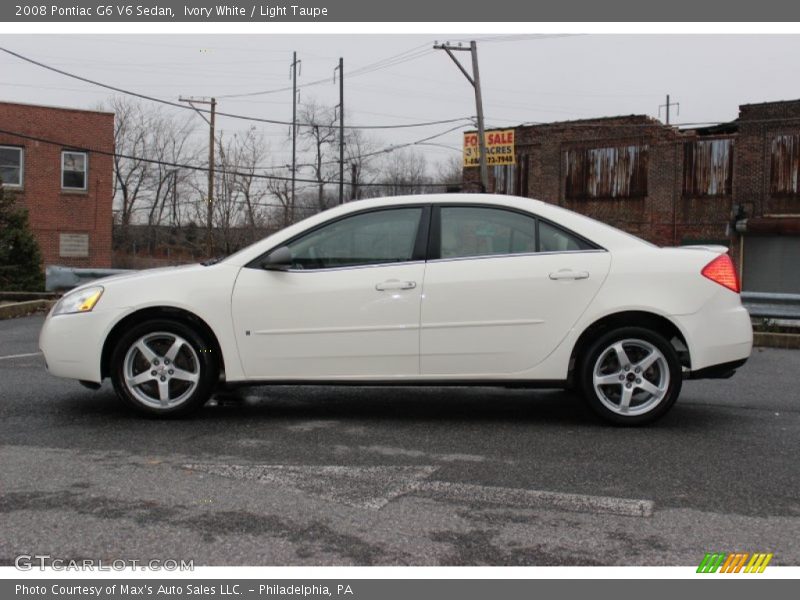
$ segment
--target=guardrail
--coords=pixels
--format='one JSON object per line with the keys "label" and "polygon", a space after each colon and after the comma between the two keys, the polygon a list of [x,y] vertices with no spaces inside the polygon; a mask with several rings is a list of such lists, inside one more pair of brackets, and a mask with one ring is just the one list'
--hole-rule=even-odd
{"label": "guardrail", "polygon": [[742,302],[753,317],[785,319],[800,319],[800,294],[772,293],[745,291],[741,293]]}
{"label": "guardrail", "polygon": [[55,265],[48,265],[45,269],[45,287],[46,291],[67,290],[92,281],[118,274],[130,272],[126,269],[80,268],[67,267]]}

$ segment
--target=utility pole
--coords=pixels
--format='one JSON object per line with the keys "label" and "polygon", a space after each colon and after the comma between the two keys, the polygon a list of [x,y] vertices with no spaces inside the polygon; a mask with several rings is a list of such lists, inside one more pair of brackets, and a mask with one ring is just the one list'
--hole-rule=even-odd
{"label": "utility pole", "polygon": [[293,52],[293,60],[291,66],[291,76],[293,84],[293,102],[292,125],[292,165],[291,196],[292,208],[295,204],[296,172],[296,148],[297,126],[297,68],[301,61],[297,61],[297,51]]}
{"label": "utility pole", "polygon": [[334,83],[337,69],[339,73],[339,91],[340,101],[338,106],[339,114],[339,200],[339,204],[344,204],[344,113],[344,88],[343,81],[344,77],[343,70],[343,58],[340,56],[338,66],[334,70]]}
{"label": "utility pole", "polygon": [[[468,48],[461,45],[456,46],[448,43],[440,44],[434,44],[434,49],[444,50],[450,57],[466,78],[474,88],[476,107],[478,126],[478,134],[479,142],[481,187],[483,192],[488,191],[488,168],[485,137],[484,116],[483,111],[480,78],[478,65],[477,46],[476,41],[471,41]],[[453,53],[455,51],[470,51],[472,60],[472,75],[467,71]]]}
{"label": "utility pole", "polygon": [[[210,125],[209,134],[208,182],[207,199],[207,224],[206,253],[209,258],[213,256],[214,249],[213,234],[213,208],[215,164],[215,128],[216,98],[190,98],[179,97],[179,101],[186,102],[196,110],[200,116]],[[195,104],[203,104],[210,105],[210,115],[207,119],[204,114],[196,108]]]}
{"label": "utility pole", "polygon": [[659,118],[661,113],[661,108],[665,108],[666,124],[669,125],[670,123],[670,106],[677,106],[677,114],[680,115],[679,111],[680,103],[675,102],[671,103],[669,93],[666,96],[666,103],[659,106]]}

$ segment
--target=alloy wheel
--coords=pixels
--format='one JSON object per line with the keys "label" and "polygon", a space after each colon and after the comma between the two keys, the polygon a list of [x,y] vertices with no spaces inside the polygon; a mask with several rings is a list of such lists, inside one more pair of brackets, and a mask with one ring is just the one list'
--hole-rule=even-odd
{"label": "alloy wheel", "polygon": [[174,408],[189,399],[200,383],[200,361],[194,348],[186,339],[172,332],[160,331],[143,335],[130,345],[124,357],[123,370],[123,381],[130,394],[143,404],[151,408],[162,409]]}
{"label": "alloy wheel", "polygon": [[592,373],[592,381],[596,395],[602,404],[615,414],[626,416],[642,415],[652,410],[663,401],[667,394],[670,382],[670,374],[667,359],[659,349],[649,342],[639,339],[623,339],[614,342],[601,352],[594,365]]}

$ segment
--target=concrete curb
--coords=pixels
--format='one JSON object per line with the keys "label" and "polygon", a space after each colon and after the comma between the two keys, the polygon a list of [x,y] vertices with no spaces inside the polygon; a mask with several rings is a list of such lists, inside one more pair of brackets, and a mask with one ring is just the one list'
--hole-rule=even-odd
{"label": "concrete curb", "polygon": [[32,300],[30,301],[18,302],[11,304],[0,306],[0,320],[8,319],[18,317],[29,315],[40,311],[49,309],[55,301],[52,300]]}
{"label": "concrete curb", "polygon": [[758,332],[754,332],[754,346],[761,347],[767,347],[789,349],[800,349],[800,334],[790,333]]}

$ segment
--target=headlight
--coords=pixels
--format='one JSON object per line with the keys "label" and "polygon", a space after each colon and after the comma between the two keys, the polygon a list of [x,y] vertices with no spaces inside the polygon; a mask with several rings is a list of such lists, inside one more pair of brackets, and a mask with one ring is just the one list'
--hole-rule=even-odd
{"label": "headlight", "polygon": [[53,316],[57,315],[66,314],[89,312],[93,309],[103,293],[104,288],[100,286],[94,286],[69,293],[60,299],[53,309]]}

